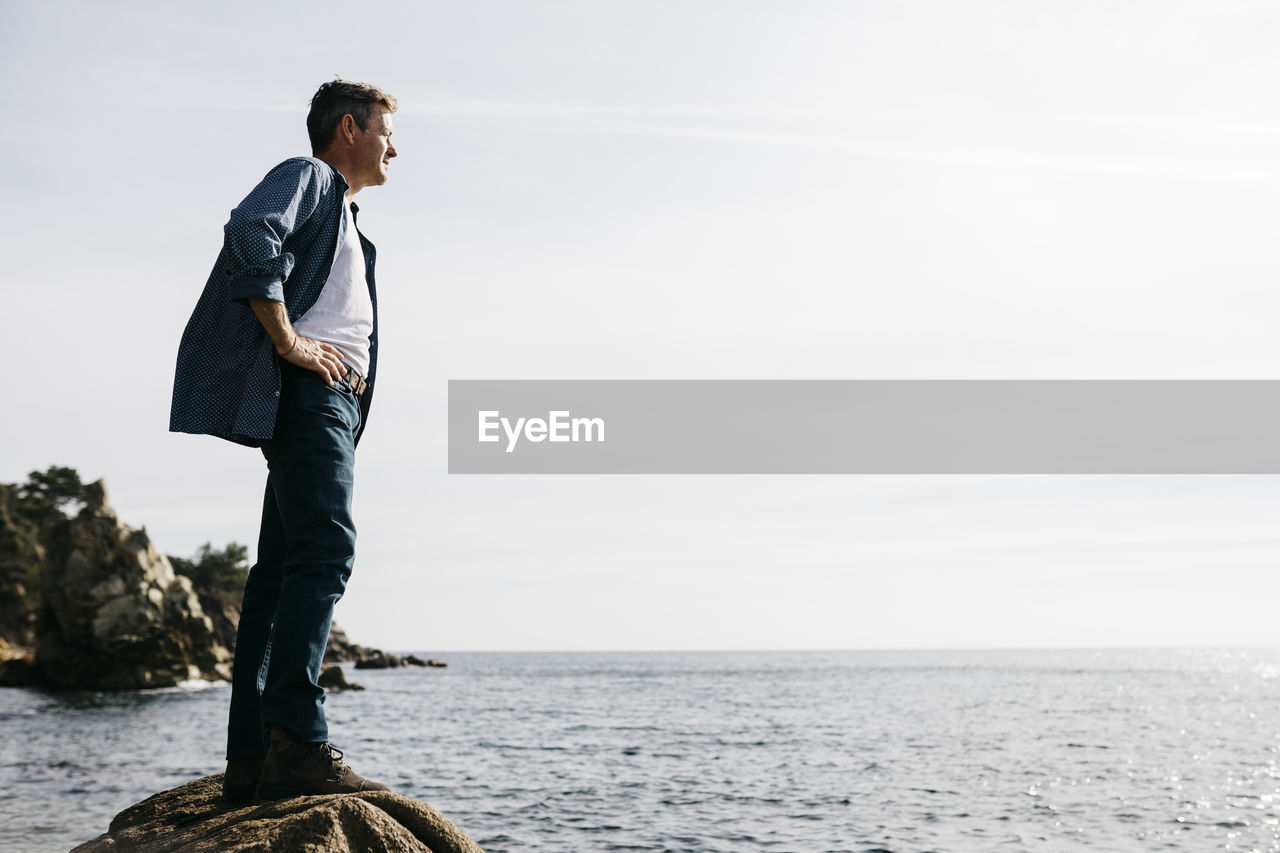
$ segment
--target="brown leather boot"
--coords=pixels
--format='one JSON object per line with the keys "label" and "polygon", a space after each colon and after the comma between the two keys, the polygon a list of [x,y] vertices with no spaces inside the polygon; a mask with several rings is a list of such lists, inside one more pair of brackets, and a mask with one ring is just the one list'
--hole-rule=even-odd
{"label": "brown leather boot", "polygon": [[280,727],[272,726],[270,730],[271,746],[264,763],[257,791],[259,798],[271,800],[304,795],[346,793],[365,791],[391,791],[388,786],[368,780],[357,774],[342,760],[344,754],[327,743],[296,743]]}
{"label": "brown leather boot", "polygon": [[254,799],[265,757],[259,756],[255,758],[228,760],[222,787],[222,799],[230,803],[242,804]]}

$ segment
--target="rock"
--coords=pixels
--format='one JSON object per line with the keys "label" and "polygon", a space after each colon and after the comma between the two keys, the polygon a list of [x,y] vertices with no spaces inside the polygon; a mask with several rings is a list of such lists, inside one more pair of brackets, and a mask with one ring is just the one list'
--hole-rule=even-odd
{"label": "rock", "polygon": [[383,669],[410,666],[446,668],[447,664],[431,659],[424,660],[414,655],[403,657],[373,649],[365,649],[369,653],[357,660],[355,665],[355,669]]}
{"label": "rock", "polygon": [[19,498],[16,486],[0,484],[0,639],[10,646],[30,648],[34,646],[39,609],[40,571],[46,555],[39,539],[39,524],[36,519],[24,517],[19,508]]}
{"label": "rock", "polygon": [[28,652],[24,654],[14,654],[0,653],[0,687],[36,686],[42,683],[39,671],[34,658],[34,654]]}
{"label": "rock", "polygon": [[386,653],[376,650],[374,654],[360,658],[355,665],[355,669],[385,669],[395,667],[399,667],[404,665],[402,659],[395,655]]}
{"label": "rock", "polygon": [[[238,594],[233,602],[231,597],[221,592],[204,588],[193,580],[193,584],[200,604],[206,615],[210,617],[214,631],[220,642],[229,650],[234,651],[240,613],[240,602]],[[176,565],[174,571],[179,571]]]}
{"label": "rock", "polygon": [[329,692],[338,692],[344,690],[364,690],[365,688],[359,684],[346,681],[344,672],[340,666],[334,665],[324,667],[317,683]]}
{"label": "rock", "polygon": [[191,679],[230,679],[231,656],[202,607],[188,577],[176,575],[168,559],[156,551],[145,531],[122,525],[108,501],[105,486],[100,480],[85,487],[85,506],[77,516],[56,522],[48,534],[48,553],[42,576],[43,609],[36,644],[36,661],[43,679],[52,686],[97,689],[113,689],[170,686]]}
{"label": "rock", "polygon": [[243,853],[273,850],[318,853],[365,853],[369,851],[401,851],[417,853],[483,853],[482,849],[449,820],[427,804],[390,792],[313,796],[234,807],[220,801],[221,774],[196,780],[153,796],[121,812],[112,820],[108,833],[76,847],[71,853]]}
{"label": "rock", "polygon": [[424,660],[415,655],[409,655],[404,658],[405,664],[423,667],[431,667],[442,668],[447,666],[447,664],[433,659],[428,659]]}
{"label": "rock", "polygon": [[[164,687],[189,679],[218,680],[228,678],[239,618],[240,584],[191,573],[191,561],[157,554],[145,531],[121,525],[102,481],[86,485],[73,502],[25,493],[31,488],[0,483],[0,685],[101,689]],[[334,663],[371,658],[400,659],[354,643],[337,624],[332,626],[324,661]],[[72,504],[84,506],[76,517],[68,519],[62,508]]]}

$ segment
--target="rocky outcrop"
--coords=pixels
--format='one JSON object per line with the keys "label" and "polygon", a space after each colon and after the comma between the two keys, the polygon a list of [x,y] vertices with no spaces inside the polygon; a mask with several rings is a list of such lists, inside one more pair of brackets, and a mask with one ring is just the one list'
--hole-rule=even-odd
{"label": "rocky outcrop", "polygon": [[323,688],[328,692],[338,692],[346,690],[365,690],[363,686],[357,683],[347,681],[341,667],[337,665],[325,666],[317,682],[319,686]]}
{"label": "rocky outcrop", "polygon": [[36,520],[22,515],[19,510],[17,487],[0,483],[0,644],[0,653],[4,658],[21,657],[21,652],[34,646],[39,608],[40,569],[45,558],[44,550],[39,541],[39,526]]}
{"label": "rocky outcrop", "polygon": [[385,792],[313,796],[242,806],[230,806],[220,801],[221,774],[202,778],[146,799],[115,816],[107,834],[74,848],[73,853],[245,853],[261,851],[308,851],[312,853],[365,853],[369,851],[403,851],[407,853],[484,853],[478,845],[430,805],[397,794]]}
{"label": "rocky outcrop", "polygon": [[[233,543],[219,551],[206,544],[194,559],[162,556],[153,546],[145,530],[122,525],[110,503],[102,480],[83,487],[74,469],[51,467],[46,473],[33,472],[26,485],[0,484],[0,685],[104,689],[163,687],[194,679],[228,679],[239,618],[240,597],[247,571],[244,548]],[[336,623],[331,629],[325,663],[369,661],[374,668],[411,665],[436,666],[437,662],[397,656],[354,643]],[[84,506],[72,519],[65,514],[67,507]]]}
{"label": "rocky outcrop", "polygon": [[409,666],[430,667],[444,667],[448,665],[430,658],[425,660],[415,655],[410,655],[403,657],[377,650],[366,650],[370,653],[361,656],[356,662],[355,669],[383,669]]}
{"label": "rocky outcrop", "polygon": [[189,679],[229,679],[231,657],[202,608],[189,578],[176,574],[167,558],[155,550],[145,531],[122,524],[109,503],[103,482],[87,485],[84,508],[75,517],[58,522],[48,537],[48,552],[42,578],[43,605],[34,659],[42,680],[53,686],[106,689],[170,686]]}
{"label": "rocky outcrop", "polygon": [[215,634],[222,645],[234,652],[240,612],[240,604],[238,597],[233,601],[231,597],[219,591],[205,589],[193,581],[198,600],[204,613],[210,618]]}
{"label": "rocky outcrop", "polygon": [[35,662],[34,653],[30,648],[11,646],[4,641],[0,639],[0,687],[9,687],[24,686],[40,683],[39,672]]}

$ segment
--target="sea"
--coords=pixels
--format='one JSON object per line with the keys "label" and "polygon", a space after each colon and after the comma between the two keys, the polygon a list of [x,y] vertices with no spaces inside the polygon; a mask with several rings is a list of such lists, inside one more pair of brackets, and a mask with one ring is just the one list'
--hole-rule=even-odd
{"label": "sea", "polygon": [[[906,853],[910,851],[1276,851],[1280,848],[1280,649],[1096,650],[470,653],[417,652],[447,661],[448,668],[345,672],[367,689],[327,697],[330,736],[356,770],[437,807],[489,853],[536,851],[803,851],[807,853]],[[114,814],[157,791],[221,770],[228,686],[219,684],[150,691],[106,693],[0,689],[0,852],[60,853],[105,831]]]}

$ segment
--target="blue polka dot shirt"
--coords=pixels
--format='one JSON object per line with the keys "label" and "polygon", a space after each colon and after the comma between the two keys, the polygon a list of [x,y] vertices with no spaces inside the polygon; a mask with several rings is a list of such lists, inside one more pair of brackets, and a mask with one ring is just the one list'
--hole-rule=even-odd
{"label": "blue polka dot shirt", "polygon": [[[315,303],[328,278],[343,220],[342,201],[348,185],[338,171],[320,159],[298,156],[275,166],[232,212],[224,230],[224,244],[182,337],[178,353],[170,421],[170,431],[211,435],[254,447],[273,434],[281,384],[280,361],[268,336],[247,302],[255,296],[283,302],[293,323]],[[357,229],[366,264],[366,278],[374,311],[367,390],[360,396],[362,434],[366,422],[376,376],[377,350],[377,304],[374,275],[376,249]],[[353,224],[359,208],[351,204]]]}

